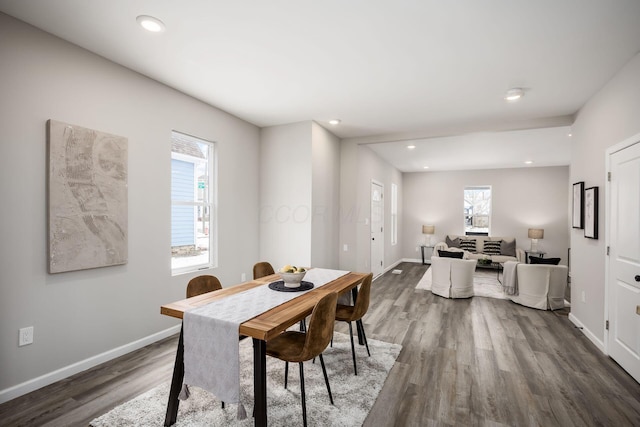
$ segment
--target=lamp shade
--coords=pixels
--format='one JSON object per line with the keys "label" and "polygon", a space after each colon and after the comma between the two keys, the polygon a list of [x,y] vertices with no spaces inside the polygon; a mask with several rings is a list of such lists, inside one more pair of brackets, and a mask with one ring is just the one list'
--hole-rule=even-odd
{"label": "lamp shade", "polygon": [[434,234],[435,232],[435,226],[433,225],[423,225],[422,228],[422,233],[425,234]]}
{"label": "lamp shade", "polygon": [[528,229],[528,238],[533,239],[543,239],[544,235],[544,229],[535,229],[532,228]]}

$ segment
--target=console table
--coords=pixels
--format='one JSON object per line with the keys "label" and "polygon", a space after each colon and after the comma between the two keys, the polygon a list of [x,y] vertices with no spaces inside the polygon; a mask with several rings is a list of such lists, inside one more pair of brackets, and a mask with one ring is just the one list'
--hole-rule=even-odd
{"label": "console table", "polygon": [[427,264],[431,264],[430,260],[433,254],[434,246],[425,245],[421,245],[422,263],[423,265]]}

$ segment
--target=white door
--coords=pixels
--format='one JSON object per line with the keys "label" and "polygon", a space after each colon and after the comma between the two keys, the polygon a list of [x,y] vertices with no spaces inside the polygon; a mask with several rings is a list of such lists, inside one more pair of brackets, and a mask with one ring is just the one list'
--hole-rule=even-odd
{"label": "white door", "polygon": [[609,236],[610,252],[608,286],[608,308],[609,328],[607,342],[609,355],[640,383],[640,142],[636,144],[609,155],[609,169],[611,173],[609,211],[607,215],[609,219]]}
{"label": "white door", "polygon": [[372,182],[371,191],[371,271],[375,277],[383,273],[384,269],[384,258],[383,211],[384,206],[383,199],[383,186],[375,182]]}

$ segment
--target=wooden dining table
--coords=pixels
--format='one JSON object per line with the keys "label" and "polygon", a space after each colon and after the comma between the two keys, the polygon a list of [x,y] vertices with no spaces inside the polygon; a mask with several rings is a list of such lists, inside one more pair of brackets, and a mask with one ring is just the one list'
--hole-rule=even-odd
{"label": "wooden dining table", "polygon": [[[336,292],[341,295],[352,290],[354,301],[357,297],[357,286],[369,273],[348,272],[344,275],[320,287],[316,288],[240,324],[239,331],[239,336],[251,337],[253,341],[254,383],[254,420],[255,426],[267,426],[267,420],[266,346],[266,342],[277,336],[288,328],[310,315],[317,302],[327,293]],[[186,311],[202,306],[214,301],[260,286],[268,286],[269,283],[280,280],[279,274],[274,274],[259,279],[250,281],[234,286],[185,299],[161,306],[161,314],[181,319]],[[176,422],[179,403],[178,396],[181,390],[184,374],[184,356],[183,331],[181,327],[164,426],[171,426]]]}

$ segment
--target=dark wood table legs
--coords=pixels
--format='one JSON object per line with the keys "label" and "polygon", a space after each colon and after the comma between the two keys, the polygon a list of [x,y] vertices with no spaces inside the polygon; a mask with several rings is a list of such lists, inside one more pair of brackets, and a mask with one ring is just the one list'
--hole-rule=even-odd
{"label": "dark wood table legs", "polygon": [[[357,331],[358,341],[359,345],[364,345],[364,340],[361,331],[360,327],[356,327]],[[353,303],[355,306],[356,299],[357,301],[358,291],[358,287],[356,286],[351,290],[352,294]]]}
{"label": "dark wood table legs", "polygon": [[171,384],[169,397],[165,419],[164,426],[167,427],[172,425],[176,422],[179,403],[178,395],[179,395],[181,389],[184,376],[184,354],[183,333],[183,329],[181,325],[178,345]]}
{"label": "dark wood table legs", "polygon": [[266,341],[255,338],[253,338],[254,358],[254,426],[267,427],[267,395],[266,372]]}

